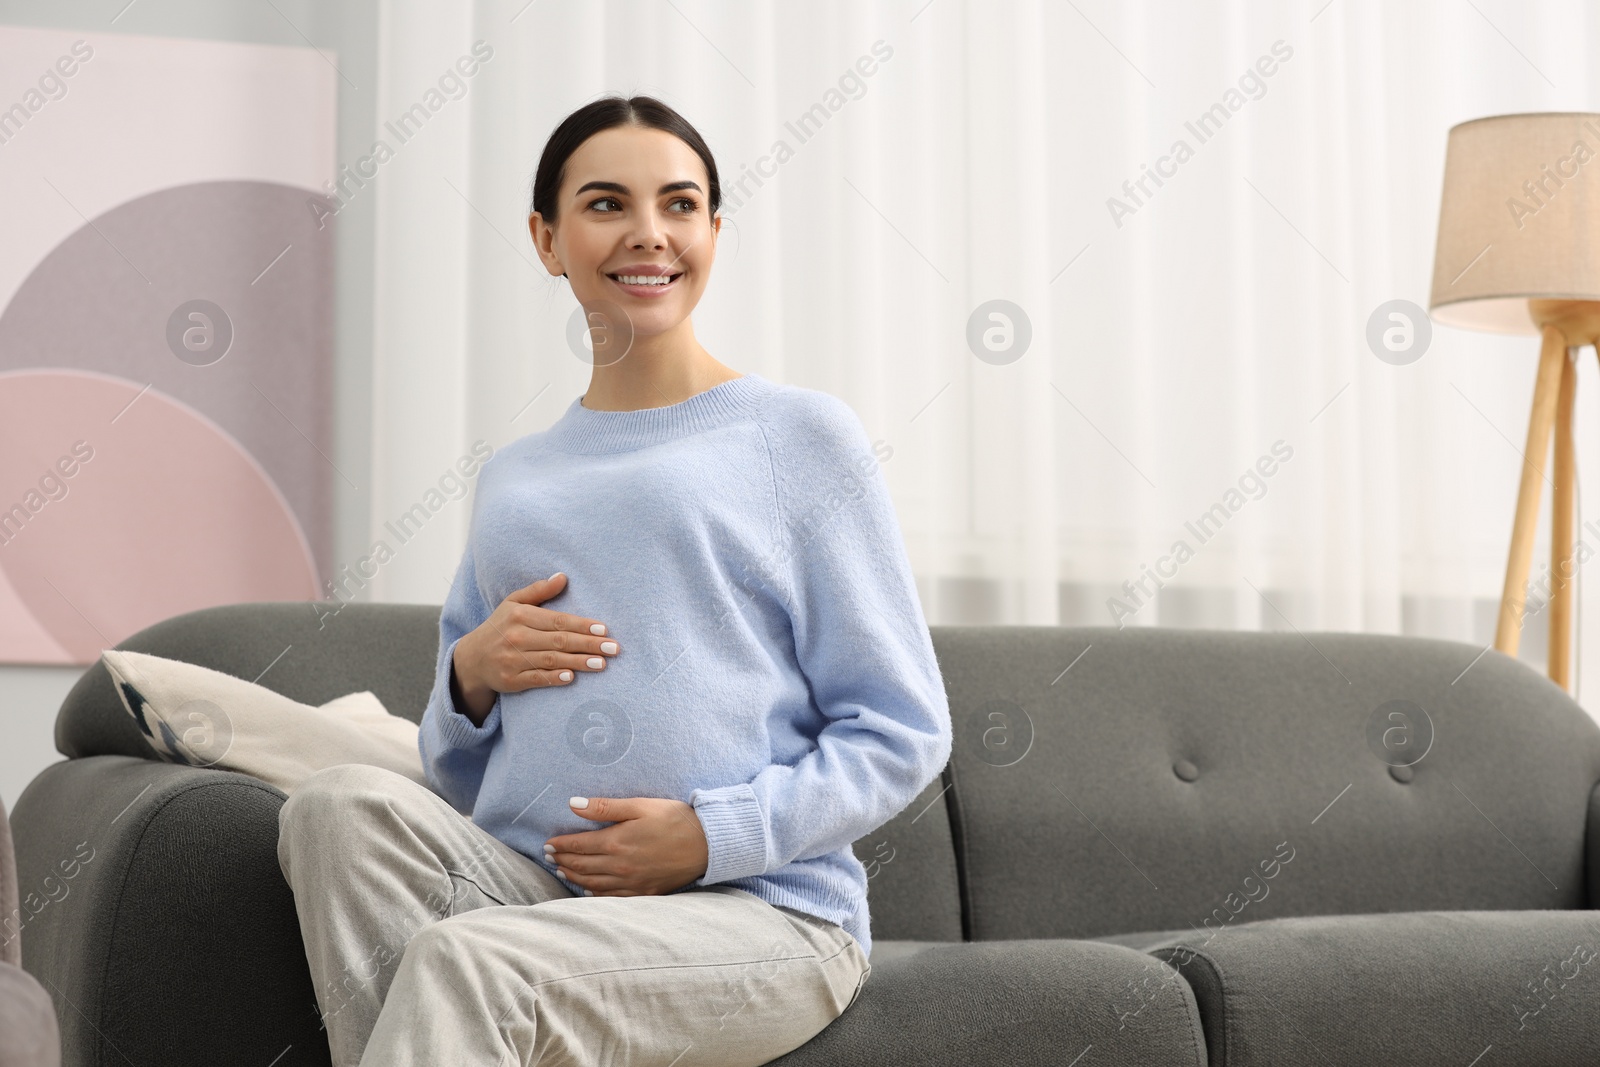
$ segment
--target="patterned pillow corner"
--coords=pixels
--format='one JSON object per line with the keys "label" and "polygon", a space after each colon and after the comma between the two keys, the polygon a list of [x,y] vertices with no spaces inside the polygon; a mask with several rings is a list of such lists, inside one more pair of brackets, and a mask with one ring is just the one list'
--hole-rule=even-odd
{"label": "patterned pillow corner", "polygon": [[[135,721],[153,752],[164,761],[189,765],[190,761],[183,756],[176,738],[165,722],[151,709],[147,717],[146,711],[150,708],[150,702],[127,678],[129,664],[125,651],[107,649],[102,651],[101,657],[124,708]],[[160,732],[159,738],[149,725],[153,717]]]}
{"label": "patterned pillow corner", "polygon": [[153,734],[142,710],[148,705],[145,699],[133,685],[119,678],[115,670],[111,670],[114,685],[125,708],[134,719],[143,734],[153,740]]}

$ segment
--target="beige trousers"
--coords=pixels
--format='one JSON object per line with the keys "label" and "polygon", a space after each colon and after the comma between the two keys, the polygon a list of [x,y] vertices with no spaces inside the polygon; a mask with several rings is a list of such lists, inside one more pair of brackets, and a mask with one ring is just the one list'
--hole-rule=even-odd
{"label": "beige trousers", "polygon": [[348,763],[319,770],[294,791],[280,812],[279,861],[295,897],[304,944],[335,1067],[462,1064],[693,1067],[755,1067],[805,1043],[852,1003],[872,970],[857,941],[838,925],[727,886],[708,886],[660,896],[574,896],[548,871],[478,827],[425,787],[384,768]]}

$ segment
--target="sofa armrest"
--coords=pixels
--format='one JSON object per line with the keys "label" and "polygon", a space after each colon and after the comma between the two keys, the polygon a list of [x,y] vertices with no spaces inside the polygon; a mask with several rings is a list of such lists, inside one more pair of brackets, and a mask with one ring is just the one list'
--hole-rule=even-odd
{"label": "sofa armrest", "polygon": [[1591,790],[1588,804],[1585,841],[1586,906],[1590,909],[1600,909],[1600,781]]}
{"label": "sofa armrest", "polygon": [[23,924],[23,965],[51,994],[61,1026],[63,1062],[82,1064],[160,1063],[168,1065],[234,1063],[317,1064],[330,1063],[292,897],[277,861],[278,816],[285,794],[249,775],[105,754],[60,762],[48,767],[24,791],[12,816]]}

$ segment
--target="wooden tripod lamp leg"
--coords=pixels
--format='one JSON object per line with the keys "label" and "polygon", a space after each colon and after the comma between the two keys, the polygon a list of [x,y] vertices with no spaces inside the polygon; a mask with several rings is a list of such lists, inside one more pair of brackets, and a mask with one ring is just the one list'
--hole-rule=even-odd
{"label": "wooden tripod lamp leg", "polygon": [[1514,657],[1519,647],[1526,584],[1530,567],[1541,492],[1558,396],[1562,366],[1566,358],[1566,342],[1563,334],[1553,324],[1543,327],[1543,341],[1528,430],[1525,454],[1494,646],[1497,650]]}
{"label": "wooden tripod lamp leg", "polygon": [[1548,675],[1559,686],[1568,691],[1572,650],[1571,642],[1575,567],[1572,560],[1574,525],[1575,465],[1572,423],[1576,377],[1575,367],[1564,348],[1555,422],[1554,453],[1554,486],[1552,498],[1551,589],[1549,630]]}

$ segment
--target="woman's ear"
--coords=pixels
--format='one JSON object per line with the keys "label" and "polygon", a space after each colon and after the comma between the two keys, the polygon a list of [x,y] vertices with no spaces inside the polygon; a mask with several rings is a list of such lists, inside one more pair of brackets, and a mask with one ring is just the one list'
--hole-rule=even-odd
{"label": "woman's ear", "polygon": [[[529,215],[528,222],[530,237],[536,252],[545,263],[547,267],[554,265],[547,256],[540,244],[540,228],[543,223],[542,217],[536,211]],[[568,273],[563,271],[560,276],[566,278]]]}

